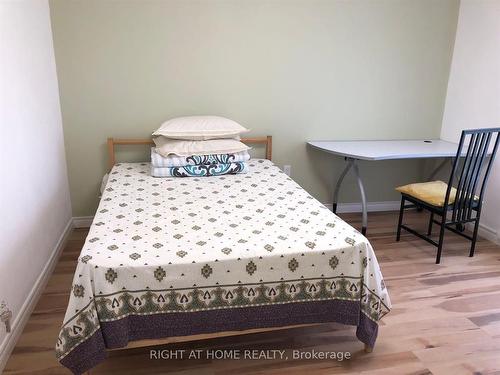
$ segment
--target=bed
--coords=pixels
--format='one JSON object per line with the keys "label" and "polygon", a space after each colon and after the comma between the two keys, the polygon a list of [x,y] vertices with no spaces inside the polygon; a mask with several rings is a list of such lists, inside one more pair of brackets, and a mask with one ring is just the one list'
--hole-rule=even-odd
{"label": "bed", "polygon": [[77,374],[87,371],[106,358],[107,350],[167,342],[227,335],[299,325],[335,322],[357,326],[356,335],[368,350],[374,347],[378,331],[378,322],[390,310],[390,301],[374,251],[365,237],[322,205],[271,162],[271,137],[242,140],[266,144],[266,159],[250,159],[249,173],[199,178],[151,178],[149,163],[114,163],[115,144],[150,144],[149,140],[108,140],[111,171],[98,208],[78,261],[68,307],[56,346],[56,356],[62,364]]}

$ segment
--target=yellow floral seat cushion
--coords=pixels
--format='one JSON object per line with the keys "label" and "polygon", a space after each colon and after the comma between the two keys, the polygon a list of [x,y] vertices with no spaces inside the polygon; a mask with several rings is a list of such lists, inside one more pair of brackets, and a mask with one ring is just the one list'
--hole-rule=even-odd
{"label": "yellow floral seat cushion", "polygon": [[[400,192],[411,196],[434,206],[442,207],[444,204],[445,197],[448,185],[445,182],[437,180],[439,181],[434,181],[422,183],[414,183],[402,186],[396,188],[396,190]],[[455,200],[456,193],[456,189],[452,186],[450,193],[449,204],[452,204]]]}

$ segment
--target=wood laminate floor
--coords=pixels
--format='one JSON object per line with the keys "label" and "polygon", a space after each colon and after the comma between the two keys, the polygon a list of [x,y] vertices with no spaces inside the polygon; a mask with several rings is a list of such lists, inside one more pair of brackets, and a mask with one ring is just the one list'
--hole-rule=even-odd
{"label": "wood laminate floor", "polygon": [[[371,213],[368,236],[374,247],[392,299],[393,309],[382,321],[375,351],[370,354],[363,353],[361,343],[355,338],[355,328],[333,324],[186,343],[163,346],[162,349],[241,349],[276,349],[287,350],[288,360],[150,360],[150,348],[141,348],[109,353],[109,358],[93,370],[92,374],[306,374],[454,374],[500,374],[500,246],[484,240],[479,240],[475,257],[468,258],[469,241],[447,232],[441,265],[434,264],[435,248],[414,236],[404,234],[400,243],[395,242],[396,213],[386,213]],[[79,229],[73,232],[51,277],[5,368],[5,374],[67,374],[70,372],[59,365],[54,356],[54,346],[65,311],[76,261],[88,231]],[[291,360],[292,350],[347,351],[352,353],[352,358],[341,362],[333,360]],[[426,214],[414,212],[409,214],[407,222],[423,230],[426,225]],[[354,225],[359,226],[359,214],[341,215]]]}

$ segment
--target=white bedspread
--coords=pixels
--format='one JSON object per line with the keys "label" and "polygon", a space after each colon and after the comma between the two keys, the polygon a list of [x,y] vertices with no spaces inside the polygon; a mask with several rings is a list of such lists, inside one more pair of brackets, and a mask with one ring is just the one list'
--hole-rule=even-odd
{"label": "white bedspread", "polygon": [[249,162],[249,173],[205,178],[151,178],[149,163],[126,163],[116,165],[112,170],[93,223],[80,256],[73,283],[73,290],[56,350],[60,360],[98,330],[102,322],[118,320],[130,315],[147,315],[183,311],[187,312],[335,299],[359,301],[364,314],[376,322],[389,311],[390,302],[373,249],[365,237],[327,209],[269,161],[252,158]]}

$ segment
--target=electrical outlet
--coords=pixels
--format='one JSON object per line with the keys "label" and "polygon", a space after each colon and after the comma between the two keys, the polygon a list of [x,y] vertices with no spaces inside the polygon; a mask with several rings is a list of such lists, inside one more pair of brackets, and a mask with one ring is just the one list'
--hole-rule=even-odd
{"label": "electrical outlet", "polygon": [[291,165],[284,165],[283,167],[283,171],[286,175],[291,176]]}

